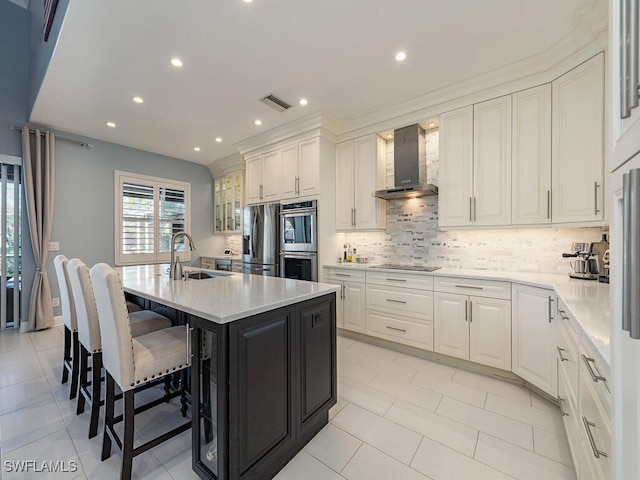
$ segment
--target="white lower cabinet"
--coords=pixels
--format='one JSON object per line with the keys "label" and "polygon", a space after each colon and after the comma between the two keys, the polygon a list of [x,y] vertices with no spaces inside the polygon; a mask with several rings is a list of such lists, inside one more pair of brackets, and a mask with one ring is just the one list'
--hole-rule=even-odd
{"label": "white lower cabinet", "polygon": [[434,351],[444,354],[505,370],[511,370],[511,308],[509,300],[488,298],[441,292],[434,292]]}
{"label": "white lower cabinet", "polygon": [[557,397],[557,373],[555,324],[556,296],[553,290],[523,285],[513,284],[512,289],[512,315],[513,319],[512,330],[512,371],[535,386],[552,396]]}
{"label": "white lower cabinet", "polygon": [[356,270],[325,268],[325,283],[337,285],[341,287],[337,295],[337,317],[336,321],[338,328],[342,328],[358,332],[364,333],[366,329],[365,306],[365,274],[363,270],[356,271]]}

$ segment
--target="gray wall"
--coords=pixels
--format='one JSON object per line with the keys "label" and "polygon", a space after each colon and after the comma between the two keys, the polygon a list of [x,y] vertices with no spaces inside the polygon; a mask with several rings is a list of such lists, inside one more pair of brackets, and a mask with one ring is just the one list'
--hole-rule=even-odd
{"label": "gray wall", "polygon": [[56,192],[52,241],[59,242],[60,251],[50,253],[47,269],[54,297],[59,296],[53,263],[53,258],[60,252],[70,258],[79,257],[90,266],[101,261],[114,265],[114,169],[188,182],[191,184],[191,233],[197,250],[192,253],[191,265],[199,264],[199,249],[209,241],[213,231],[213,179],[208,169],[204,166],[119,145],[59,132],[66,137],[86,141],[94,146],[90,149],[61,141],[56,141]]}

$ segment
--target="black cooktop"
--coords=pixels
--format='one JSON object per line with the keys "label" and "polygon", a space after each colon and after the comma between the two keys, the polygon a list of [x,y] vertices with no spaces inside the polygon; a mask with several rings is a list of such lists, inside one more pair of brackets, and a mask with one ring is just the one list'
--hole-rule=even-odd
{"label": "black cooktop", "polygon": [[441,267],[428,266],[414,265],[392,264],[382,264],[380,265],[375,265],[368,268],[377,268],[386,269],[401,270],[416,271],[431,272],[436,270]]}

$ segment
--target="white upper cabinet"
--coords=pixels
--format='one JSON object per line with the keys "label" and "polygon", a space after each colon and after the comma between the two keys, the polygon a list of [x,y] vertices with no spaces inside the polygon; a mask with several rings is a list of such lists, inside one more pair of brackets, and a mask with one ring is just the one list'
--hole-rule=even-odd
{"label": "white upper cabinet", "polygon": [[246,159],[246,180],[247,204],[258,203],[263,202],[263,161],[261,156],[257,155]]}
{"label": "white upper cabinet", "polygon": [[272,202],[279,200],[282,196],[282,180],[280,172],[282,171],[282,152],[278,150],[263,155],[263,201]]}
{"label": "white upper cabinet", "polygon": [[317,137],[309,140],[303,141],[298,144],[298,196],[309,196],[319,194],[320,165],[319,154],[319,138]]}
{"label": "white upper cabinet", "polygon": [[376,135],[370,135],[353,140],[336,144],[336,230],[361,230],[384,229],[386,225],[386,201],[372,196],[373,192],[385,188],[386,142]]}
{"label": "white upper cabinet", "polygon": [[603,143],[604,129],[604,54],[601,53],[555,80],[552,84],[552,116],[553,120],[552,137],[552,218],[554,223],[602,221],[604,217],[603,193],[604,185],[604,147]]}
{"label": "white upper cabinet", "polygon": [[443,227],[472,225],[472,219],[471,213],[473,190],[473,107],[469,106],[456,110],[440,114],[439,143],[439,189],[438,202],[439,226]]}
{"label": "white upper cabinet", "polygon": [[282,193],[283,197],[293,197],[297,195],[298,181],[298,144],[292,144],[282,149],[281,153],[282,155]]}
{"label": "white upper cabinet", "polygon": [[546,224],[551,223],[551,84],[547,84],[515,93],[512,98],[512,224],[523,225]]}
{"label": "white upper cabinet", "polygon": [[473,222],[477,225],[509,225],[511,221],[511,94],[477,104],[473,108],[474,130],[473,204]]}

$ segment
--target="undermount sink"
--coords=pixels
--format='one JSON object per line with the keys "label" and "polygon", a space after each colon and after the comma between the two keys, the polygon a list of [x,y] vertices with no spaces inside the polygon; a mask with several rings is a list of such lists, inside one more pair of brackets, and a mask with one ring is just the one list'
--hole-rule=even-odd
{"label": "undermount sink", "polygon": [[188,273],[188,277],[191,279],[198,280],[204,279],[213,278],[223,277],[224,275],[220,274],[200,271],[193,271]]}

